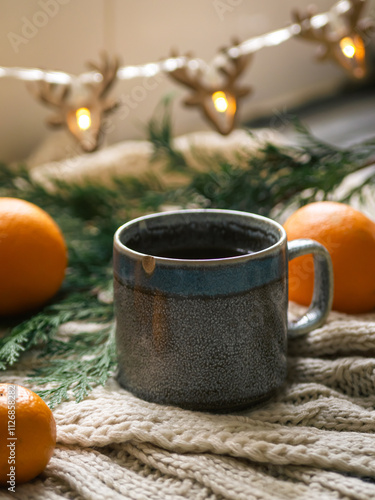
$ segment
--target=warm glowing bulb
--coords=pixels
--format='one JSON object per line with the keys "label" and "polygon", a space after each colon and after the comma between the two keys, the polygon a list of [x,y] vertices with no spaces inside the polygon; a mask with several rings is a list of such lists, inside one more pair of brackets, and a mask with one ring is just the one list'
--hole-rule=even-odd
{"label": "warm glowing bulb", "polygon": [[82,130],[87,130],[91,125],[91,114],[88,108],[79,108],[76,112],[76,116],[78,127]]}
{"label": "warm glowing bulb", "polygon": [[340,42],[340,47],[345,57],[352,59],[355,55],[357,50],[355,45],[353,39],[349,37],[344,37]]}
{"label": "warm glowing bulb", "polygon": [[229,103],[227,97],[225,93],[221,91],[217,91],[212,95],[212,99],[216,110],[221,113],[223,113],[228,110]]}

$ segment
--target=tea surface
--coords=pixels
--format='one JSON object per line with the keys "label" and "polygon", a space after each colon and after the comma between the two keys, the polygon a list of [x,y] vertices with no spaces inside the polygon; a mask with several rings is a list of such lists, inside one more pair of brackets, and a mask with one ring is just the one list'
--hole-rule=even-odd
{"label": "tea surface", "polygon": [[254,253],[250,250],[245,250],[227,247],[185,247],[183,248],[170,248],[163,250],[161,250],[154,254],[154,255],[167,258],[196,260],[197,259],[205,260],[226,258],[239,256]]}

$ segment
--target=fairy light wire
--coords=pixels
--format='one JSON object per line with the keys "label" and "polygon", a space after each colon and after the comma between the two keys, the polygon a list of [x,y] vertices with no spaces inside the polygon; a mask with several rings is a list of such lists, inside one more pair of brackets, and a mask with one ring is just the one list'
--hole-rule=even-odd
{"label": "fairy light wire", "polygon": [[[209,63],[199,58],[190,58],[185,56],[171,57],[158,62],[153,62],[140,65],[130,65],[119,68],[116,75],[118,80],[128,80],[143,77],[149,78],[161,73],[167,73],[186,66],[193,70],[199,69],[206,73],[213,69],[216,70],[224,65],[227,57],[235,59],[243,55],[254,53],[266,47],[277,46],[298,35],[301,30],[301,26],[295,23],[290,26],[261,35],[250,38],[217,54]],[[101,80],[102,74],[95,72],[86,72],[76,75],[61,71],[44,70],[36,68],[4,67],[0,65],[0,78],[11,78],[26,81],[44,81],[55,84],[89,83]],[[313,16],[310,21],[313,28],[319,28],[329,23],[333,16],[345,14],[351,7],[350,0],[341,0],[332,7],[330,11]]]}

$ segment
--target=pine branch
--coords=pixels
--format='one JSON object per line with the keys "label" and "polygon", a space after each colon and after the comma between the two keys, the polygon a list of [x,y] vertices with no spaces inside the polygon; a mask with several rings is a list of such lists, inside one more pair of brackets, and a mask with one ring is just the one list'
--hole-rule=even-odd
{"label": "pine branch", "polygon": [[[77,340],[76,336],[61,349],[61,346],[55,346],[55,351],[59,353],[59,357],[50,359],[49,363],[31,373],[31,381],[38,385],[52,385],[52,388],[37,391],[42,398],[48,400],[49,406],[53,407],[74,396],[76,402],[81,402],[96,385],[103,385],[116,368],[116,354],[114,334],[114,323],[92,334],[79,335],[78,345],[73,345]],[[69,359],[61,356],[65,353],[70,353]]]}
{"label": "pine branch", "polygon": [[[329,199],[334,191],[347,175],[363,168],[375,160],[375,138],[358,144],[346,149],[337,148],[313,136],[303,124],[295,118],[294,125],[299,137],[299,146],[280,146],[270,143],[260,146],[257,152],[252,151],[237,153],[237,159],[230,162],[219,154],[208,155],[200,154],[199,159],[203,167],[199,173],[187,165],[185,170],[191,174],[191,180],[187,188],[170,193],[169,200],[184,205],[193,202],[200,206],[242,210],[265,215],[280,216],[282,210],[292,203],[301,205],[314,201],[318,195],[323,199]],[[175,160],[179,153],[173,146],[168,104],[164,109],[164,115],[159,116],[159,122],[154,117],[149,132],[149,139],[157,151],[162,151],[169,169],[179,168],[179,160]],[[346,196],[336,201],[350,202],[350,198]],[[373,179],[369,178],[362,187],[373,183]],[[281,207],[276,213],[274,207]]]}
{"label": "pine branch", "polygon": [[[22,353],[35,346],[44,346],[43,353],[44,356],[53,353],[53,340],[60,326],[70,321],[88,320],[102,322],[107,322],[113,318],[113,308],[111,304],[103,304],[99,303],[96,297],[82,294],[71,294],[61,301],[46,307],[39,313],[24,321],[12,329],[11,332],[0,340],[0,370],[4,370],[13,365],[19,358]],[[70,345],[73,350],[74,345]]]}
{"label": "pine branch", "polygon": [[168,96],[162,100],[153,117],[149,122],[146,130],[148,135],[148,140],[152,143],[154,150],[150,161],[155,161],[161,159],[165,161],[167,170],[185,171],[189,169],[189,167],[183,154],[173,147],[173,133],[171,119],[171,111],[172,97]]}
{"label": "pine branch", "polygon": [[[192,194],[203,196],[211,207],[243,210],[264,215],[270,215],[277,206],[285,207],[292,203],[302,205],[314,201],[319,193],[323,200],[332,197],[333,191],[337,188],[347,175],[365,167],[375,151],[375,141],[367,144],[364,150],[361,146],[348,150],[341,150],[326,146],[313,138],[309,144],[306,140],[305,147],[281,147],[271,144],[267,144],[259,149],[258,154],[249,154],[245,156],[236,164],[230,164],[227,160],[219,159],[216,166],[206,172],[196,174],[192,180],[189,189]],[[370,184],[373,180],[369,178],[365,184]],[[345,196],[345,202],[350,201]]]}

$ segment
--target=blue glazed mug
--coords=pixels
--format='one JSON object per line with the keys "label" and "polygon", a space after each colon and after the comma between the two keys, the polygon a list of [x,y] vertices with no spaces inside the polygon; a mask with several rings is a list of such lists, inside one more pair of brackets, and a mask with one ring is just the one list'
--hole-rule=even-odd
{"label": "blue glazed mug", "polygon": [[[235,411],[251,406],[269,398],[285,381],[287,365],[286,359],[287,337],[301,335],[323,324],[331,307],[333,291],[332,264],[327,250],[317,242],[305,239],[288,242],[284,228],[273,220],[253,214],[228,210],[198,209],[159,213],[138,218],[121,226],[114,236],[114,289],[118,362],[118,378],[121,385],[139,397],[152,402],[175,405],[188,409],[207,411]],[[288,323],[287,315],[288,297],[288,260],[308,253],[314,256],[315,284],[312,302],[306,314],[294,323]]]}

